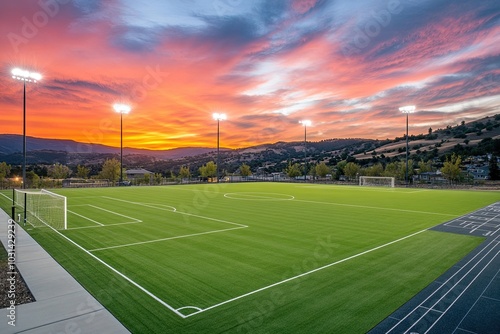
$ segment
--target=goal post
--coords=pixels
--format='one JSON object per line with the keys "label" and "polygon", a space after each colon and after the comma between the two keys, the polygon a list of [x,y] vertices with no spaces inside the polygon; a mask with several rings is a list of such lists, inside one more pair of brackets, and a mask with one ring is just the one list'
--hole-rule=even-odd
{"label": "goal post", "polygon": [[67,198],[44,189],[38,190],[16,190],[14,192],[14,202],[16,206],[22,208],[25,213],[24,221],[34,227],[46,226],[58,230],[67,229]]}
{"label": "goal post", "polygon": [[359,185],[362,186],[371,186],[390,187],[394,188],[395,186],[395,178],[393,177],[380,177],[364,176],[360,176],[359,179]]}

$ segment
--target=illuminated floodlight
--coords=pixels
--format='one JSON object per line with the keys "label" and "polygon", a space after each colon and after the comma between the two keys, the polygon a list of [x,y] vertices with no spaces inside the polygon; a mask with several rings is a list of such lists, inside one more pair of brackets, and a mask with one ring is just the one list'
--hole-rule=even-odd
{"label": "illuminated floodlight", "polygon": [[415,112],[416,107],[414,106],[403,106],[405,107],[400,107],[399,109],[402,113],[406,113],[406,114]]}
{"label": "illuminated floodlight", "polygon": [[18,80],[30,82],[36,82],[42,79],[42,75],[41,74],[36,72],[32,72],[18,68],[14,68],[11,72],[13,78]]}
{"label": "illuminated floodlight", "polygon": [[113,105],[114,110],[118,113],[120,113],[120,176],[119,185],[123,185],[123,114],[127,114],[131,111],[131,107],[129,105],[117,103]]}
{"label": "illuminated floodlight", "polygon": [[115,104],[114,103],[113,107],[116,112],[123,114],[127,114],[131,111],[131,107],[129,105],[123,104],[117,104],[119,103]]}
{"label": "illuminated floodlight", "polygon": [[213,119],[218,121],[222,120],[226,120],[227,119],[227,115],[223,113],[213,113]]}
{"label": "illuminated floodlight", "polygon": [[298,122],[304,126],[311,126],[312,122],[309,120],[303,120]]}
{"label": "illuminated floodlight", "polygon": [[[23,81],[23,159],[22,168],[23,180],[23,184],[22,188],[24,189],[26,186],[26,82],[32,82],[36,83],[38,81],[42,78],[41,74],[34,72],[32,72],[18,68],[11,69],[12,78],[18,80]],[[25,221],[26,223],[26,216]]]}

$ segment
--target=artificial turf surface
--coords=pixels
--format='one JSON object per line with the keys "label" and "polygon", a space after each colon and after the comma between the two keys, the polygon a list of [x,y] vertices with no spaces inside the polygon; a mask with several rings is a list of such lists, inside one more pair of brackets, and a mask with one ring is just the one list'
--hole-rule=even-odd
{"label": "artificial turf surface", "polygon": [[[302,184],[249,183],[88,189],[60,189],[55,191],[68,197],[68,229],[59,234],[47,228],[30,229],[32,236],[129,329],[136,333],[361,333],[367,331],[426,286],[480,243],[483,239],[425,230],[433,226],[498,201],[499,192],[453,191],[356,187]],[[8,213],[10,202],[1,195],[0,203]]]}

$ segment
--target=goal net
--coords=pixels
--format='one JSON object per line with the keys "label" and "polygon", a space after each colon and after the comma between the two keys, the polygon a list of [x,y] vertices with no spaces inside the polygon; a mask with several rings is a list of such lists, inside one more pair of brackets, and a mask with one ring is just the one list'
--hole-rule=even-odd
{"label": "goal net", "polygon": [[359,185],[362,186],[376,186],[395,187],[395,178],[393,177],[376,177],[364,176],[360,176],[359,179]]}
{"label": "goal net", "polygon": [[67,227],[67,201],[66,197],[43,189],[39,191],[31,190],[16,190],[14,192],[14,202],[16,206],[22,208],[26,213],[25,222],[35,227],[47,226],[57,230],[66,229]]}

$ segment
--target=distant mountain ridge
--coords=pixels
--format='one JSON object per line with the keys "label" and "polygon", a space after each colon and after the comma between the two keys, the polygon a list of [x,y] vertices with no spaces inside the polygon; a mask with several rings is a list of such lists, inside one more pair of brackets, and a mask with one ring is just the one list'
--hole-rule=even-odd
{"label": "distant mountain ridge", "polygon": [[[52,151],[83,154],[119,154],[120,148],[108,146],[100,144],[95,144],[83,143],[72,140],[49,139],[27,136],[26,139],[27,152],[40,151]],[[215,148],[197,147],[178,148],[169,150],[153,150],[128,148],[124,147],[123,150],[124,155],[130,155],[134,154],[151,156],[160,159],[174,159],[207,153],[215,150]],[[0,155],[9,155],[22,152],[22,135],[6,134],[0,134]]]}

